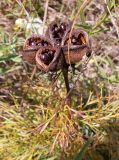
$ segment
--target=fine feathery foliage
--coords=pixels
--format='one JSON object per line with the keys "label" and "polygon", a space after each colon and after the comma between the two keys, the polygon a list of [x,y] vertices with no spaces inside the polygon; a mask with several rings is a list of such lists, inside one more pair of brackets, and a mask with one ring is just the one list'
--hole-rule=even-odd
{"label": "fine feathery foliage", "polygon": [[[38,0],[31,1],[21,0],[12,1],[2,0],[0,3],[0,160],[84,160],[116,160],[119,156],[119,103],[119,73],[118,69],[119,65],[117,49],[118,51],[118,35],[119,31],[118,26],[118,21],[117,17],[119,4],[118,0],[110,0],[102,2],[98,4],[96,0],[92,1],[88,0],[84,6],[84,8],[81,7],[84,2],[83,0],[77,0],[76,3],[72,0],[60,3],[59,1],[46,1],[46,2]],[[72,90],[72,105],[70,106],[66,104],[66,92],[63,77],[60,71],[55,75],[46,74],[37,69],[33,66],[22,61],[21,54],[22,48],[25,41],[32,33],[41,33],[44,26],[52,21],[52,17],[55,16],[61,19],[68,16],[69,19],[76,20],[74,28],[82,28],[87,31],[92,38],[92,56],[85,70],[83,70],[83,64],[79,62],[76,65],[75,75],[71,70],[69,77],[71,86],[75,86]],[[76,17],[77,13],[79,13],[80,17]]]}

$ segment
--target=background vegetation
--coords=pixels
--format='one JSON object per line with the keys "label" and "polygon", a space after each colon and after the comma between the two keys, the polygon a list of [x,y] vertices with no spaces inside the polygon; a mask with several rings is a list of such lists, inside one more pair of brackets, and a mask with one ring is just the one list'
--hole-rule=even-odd
{"label": "background vegetation", "polygon": [[[23,0],[1,0],[0,3],[0,160],[70,160],[119,160],[119,14],[119,0],[89,0],[85,1],[81,0],[56,0],[58,1],[48,0],[44,1],[36,0],[31,1]],[[52,81],[51,73],[45,74],[38,70],[35,71],[34,66],[22,61],[21,53],[25,39],[34,33],[39,34],[43,33],[43,28],[46,28],[49,23],[56,18],[62,19],[67,17],[72,20],[75,20],[75,27],[82,28],[88,32],[92,40],[92,56],[84,71],[85,64],[77,63],[75,75],[74,76],[70,70],[70,83],[73,89],[73,102],[71,107],[66,104],[66,92],[62,75],[59,70],[57,81]]]}

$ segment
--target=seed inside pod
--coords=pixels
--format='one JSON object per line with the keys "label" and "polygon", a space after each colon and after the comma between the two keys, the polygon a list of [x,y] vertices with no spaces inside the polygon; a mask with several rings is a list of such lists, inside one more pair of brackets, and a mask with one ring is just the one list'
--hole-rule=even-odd
{"label": "seed inside pod", "polygon": [[82,45],[86,43],[85,40],[84,36],[81,32],[79,35],[72,35],[71,39],[71,43],[74,45]]}
{"label": "seed inside pod", "polygon": [[61,43],[62,37],[61,39],[61,34],[59,29],[57,29],[57,32],[55,31],[54,30],[53,37],[56,41],[58,45]]}
{"label": "seed inside pod", "polygon": [[85,35],[81,33],[75,32],[74,33],[73,32],[71,36],[70,39],[68,34],[67,38],[68,39],[66,39],[64,44],[67,45],[68,43],[72,43],[74,45],[81,45],[86,44]]}
{"label": "seed inside pod", "polygon": [[86,44],[86,41],[84,36],[81,32],[78,36],[78,39],[79,45]]}
{"label": "seed inside pod", "polygon": [[40,60],[43,61],[44,64],[49,65],[51,62],[53,60],[55,51],[53,50],[45,49],[47,50],[42,51],[42,52],[39,56]]}
{"label": "seed inside pod", "polygon": [[29,38],[28,41],[28,45],[32,47],[42,46],[46,47],[51,44],[46,40],[42,39],[42,37],[32,37],[34,38]]}
{"label": "seed inside pod", "polygon": [[54,24],[52,28],[52,32],[53,31],[57,32],[58,28],[58,25],[56,24]]}
{"label": "seed inside pod", "polygon": [[67,27],[65,23],[61,23],[61,25],[59,27],[59,32],[61,37],[63,37],[66,31],[66,29]]}
{"label": "seed inside pod", "polygon": [[66,23],[62,23],[58,25],[58,24],[55,23],[52,27],[51,31],[52,29],[52,36],[55,41],[56,44],[59,45],[61,44],[62,39],[65,34],[67,28],[67,24]]}
{"label": "seed inside pod", "polygon": [[31,42],[30,46],[31,45],[32,46],[36,46],[36,43],[35,42]]}
{"label": "seed inside pod", "polygon": [[30,38],[29,41],[29,46],[33,46],[33,47],[37,46],[41,46],[41,39],[39,38]]}
{"label": "seed inside pod", "polygon": [[86,53],[86,56],[89,58],[91,55],[91,51],[90,51]]}
{"label": "seed inside pod", "polygon": [[30,37],[26,40],[24,47],[23,48],[22,56],[23,54],[23,59],[29,62],[30,63],[36,64],[34,63],[36,63],[35,58],[37,52],[40,48],[51,47],[52,45],[50,40],[45,37],[44,37],[40,35],[34,35]]}
{"label": "seed inside pod", "polygon": [[[70,37],[70,32],[67,36],[64,42],[63,52],[65,56],[66,62],[66,63],[70,64],[71,62],[71,64],[81,61],[84,55],[85,55],[89,58],[91,55],[91,46],[90,46],[88,34],[84,31],[79,29],[73,29],[73,30]],[[68,47],[68,43],[69,45],[69,50]]]}
{"label": "seed inside pod", "polygon": [[60,28],[62,31],[66,31],[66,24],[65,23],[61,23]]}
{"label": "seed inside pod", "polygon": [[48,46],[48,42],[43,40],[42,40],[41,44],[42,42],[42,46],[47,47]]}
{"label": "seed inside pod", "polygon": [[74,36],[72,36],[71,41],[72,44],[74,45],[78,45],[78,42],[76,37]]}

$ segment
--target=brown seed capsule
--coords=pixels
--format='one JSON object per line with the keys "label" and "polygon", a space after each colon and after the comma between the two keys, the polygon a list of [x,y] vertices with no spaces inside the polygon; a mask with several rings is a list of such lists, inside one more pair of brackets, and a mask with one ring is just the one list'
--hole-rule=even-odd
{"label": "brown seed capsule", "polygon": [[88,49],[87,45],[83,44],[85,45],[78,46],[74,46],[70,47],[69,54],[68,52],[68,48],[67,47],[63,47],[63,50],[65,58],[67,64],[71,64],[69,63],[73,64],[80,61],[87,52],[88,54],[89,48]]}
{"label": "brown seed capsule", "polygon": [[61,23],[56,22],[58,21],[53,21],[49,26],[46,32],[46,37],[48,37],[52,42],[52,43],[54,46],[57,45],[59,46],[60,44],[62,46],[64,41],[63,41],[69,31],[70,31],[72,23],[71,21],[64,21]]}
{"label": "brown seed capsule", "polygon": [[[66,63],[70,64],[71,63],[75,63],[80,61],[83,57],[85,55],[89,58],[91,55],[91,47],[89,38],[88,34],[84,31],[79,29],[74,29],[71,34],[71,35],[70,37],[70,32],[65,39],[63,48],[63,52],[65,57]],[[69,46],[69,52],[68,49],[68,44]]]}
{"label": "brown seed capsule", "polygon": [[51,47],[53,46],[49,47],[40,48],[36,54],[36,58],[35,56],[37,66],[39,69],[46,72],[51,71],[55,71],[59,69],[60,69],[61,60],[60,55],[61,57],[60,50],[62,49],[55,47]]}
{"label": "brown seed capsule", "polygon": [[26,40],[25,45],[24,44],[22,55],[23,55],[23,59],[29,62],[30,63],[35,63],[35,60],[36,52],[40,49],[38,48],[47,47],[51,46],[51,42],[46,38],[42,36],[39,36],[35,35],[33,36],[32,36]]}

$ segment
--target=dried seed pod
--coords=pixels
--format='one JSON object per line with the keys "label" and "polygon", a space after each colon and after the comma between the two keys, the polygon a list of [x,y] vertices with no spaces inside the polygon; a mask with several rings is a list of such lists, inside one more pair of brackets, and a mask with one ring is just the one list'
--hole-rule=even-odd
{"label": "dried seed pod", "polygon": [[54,46],[57,45],[59,46],[60,44],[62,47],[64,40],[64,39],[70,30],[72,25],[72,22],[68,20],[66,21],[64,21],[60,23],[56,22],[58,21],[53,21],[49,26],[46,32],[46,37],[48,37],[51,41]]}
{"label": "dried seed pod", "polygon": [[[83,57],[85,55],[89,58],[91,55],[91,46],[88,34],[84,31],[79,29],[74,29],[71,34],[71,35],[70,37],[70,32],[65,39],[63,49],[64,54],[66,62],[66,63],[70,64],[71,63],[75,63],[80,61]],[[69,52],[68,49],[68,44],[69,46]]]}
{"label": "dried seed pod", "polygon": [[26,40],[25,45],[24,44],[22,55],[23,55],[23,59],[29,62],[30,63],[35,63],[35,59],[36,53],[39,49],[40,48],[45,47],[49,47],[51,46],[51,42],[46,38],[42,36],[39,36],[36,35],[32,36]]}
{"label": "dried seed pod", "polygon": [[67,64],[71,64],[69,63],[73,64],[80,61],[83,57],[85,54],[90,54],[90,49],[86,46],[88,45],[82,45],[80,46],[71,46],[69,50],[69,54],[68,51],[68,50],[67,46],[63,47],[63,50],[65,58]]}
{"label": "dried seed pod", "polygon": [[36,54],[36,58],[35,56],[37,66],[39,69],[46,72],[51,71],[55,71],[59,69],[60,69],[62,60],[61,56],[60,52],[61,54],[61,49],[57,47],[42,47],[44,48],[40,48]]}

